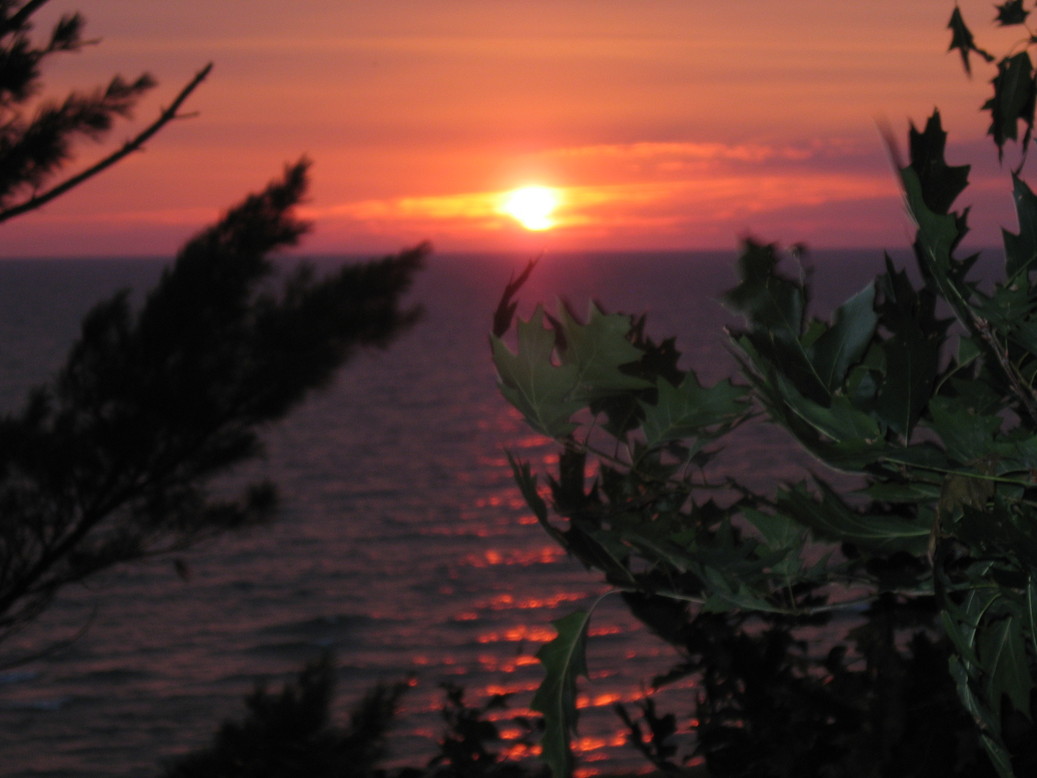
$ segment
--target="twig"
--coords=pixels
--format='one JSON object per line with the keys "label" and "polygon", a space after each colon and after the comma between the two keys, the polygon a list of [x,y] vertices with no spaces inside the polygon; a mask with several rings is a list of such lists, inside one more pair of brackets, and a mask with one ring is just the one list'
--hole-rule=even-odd
{"label": "twig", "polygon": [[162,111],[157,119],[135,137],[125,143],[122,147],[83,171],[48,190],[25,201],[0,212],[0,223],[38,208],[98,174],[140,148],[161,129],[172,120],[183,117],[177,114],[178,109],[201,82],[207,77],[213,66],[210,62],[184,87],[170,106]]}

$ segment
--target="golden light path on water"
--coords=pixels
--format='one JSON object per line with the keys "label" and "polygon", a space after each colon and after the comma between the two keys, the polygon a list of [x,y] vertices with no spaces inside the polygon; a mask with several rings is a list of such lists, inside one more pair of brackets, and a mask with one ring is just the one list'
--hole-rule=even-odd
{"label": "golden light path on water", "polygon": [[[472,701],[504,695],[514,700],[506,709],[488,711],[485,718],[497,724],[504,746],[501,753],[512,759],[528,759],[539,754],[539,746],[526,744],[527,731],[513,723],[517,717],[539,718],[540,714],[527,707],[544,673],[535,653],[557,635],[549,620],[567,612],[588,606],[588,586],[536,596],[524,593],[522,584],[517,582],[511,591],[490,593],[471,602],[471,607],[451,614],[453,623],[478,625],[488,612],[509,613],[509,627],[480,631],[474,639],[488,650],[477,654],[479,670],[495,677],[492,682],[470,690]],[[614,711],[618,705],[634,706],[653,694],[644,683],[624,683],[617,689],[615,663],[655,657],[657,669],[671,665],[676,656],[670,648],[645,633],[643,626],[621,607],[592,622],[588,632],[589,654],[594,655],[597,640],[611,638],[634,642],[619,656],[610,653],[610,661],[593,663],[588,678],[581,680],[576,706],[580,717],[593,713],[598,719],[587,734],[576,734],[571,745],[578,761],[575,777],[584,778],[615,772],[616,752],[633,754],[629,732]],[[517,547],[498,528],[478,522],[489,513],[505,511],[518,515],[513,521],[533,536],[543,532],[510,478],[502,480],[499,488],[483,495],[466,508],[461,516],[479,526],[474,533],[487,543],[464,558],[464,564],[472,569],[485,570],[494,577],[519,581],[538,576],[537,569],[565,562],[567,551],[544,536],[543,542]],[[554,443],[540,435],[522,431],[525,426],[513,409],[505,408],[488,426],[497,428],[508,449],[543,473],[557,468],[558,456]],[[502,450],[481,455],[479,466],[510,473],[510,465]],[[687,682],[674,684],[670,692],[687,691],[693,684]],[[417,656],[416,665],[432,665],[434,658]],[[428,727],[421,734],[435,739],[438,730]],[[678,728],[687,732],[692,722],[678,720]],[[593,585],[598,574],[589,572],[585,583]],[[645,761],[631,771],[651,770]]]}

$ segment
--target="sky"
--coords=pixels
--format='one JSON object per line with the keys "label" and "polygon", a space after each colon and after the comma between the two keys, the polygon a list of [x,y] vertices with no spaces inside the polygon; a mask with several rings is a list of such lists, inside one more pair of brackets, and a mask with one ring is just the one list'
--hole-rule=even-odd
{"label": "sky", "polygon": [[[154,119],[198,70],[212,61],[214,70],[184,106],[185,117],[166,127],[144,150],[41,210],[5,223],[0,256],[170,255],[193,234],[304,155],[313,161],[311,188],[303,212],[315,226],[301,247],[306,253],[378,254],[430,240],[439,252],[732,249],[743,237],[816,247],[906,247],[912,234],[880,127],[905,140],[910,121],[920,126],[937,107],[949,132],[948,159],[953,164],[973,163],[973,185],[960,205],[972,205],[973,241],[996,244],[1002,226],[1013,229],[1009,178],[1014,148],[999,169],[981,109],[993,72],[977,65],[969,80],[956,53],[948,53],[951,0],[871,0],[849,3],[820,0],[352,0],[167,2],[52,0],[37,29],[64,12],[83,11],[94,47],[53,60],[44,71],[50,97],[149,71],[160,84],[102,144],[82,144],[75,163],[86,165]],[[559,202],[548,229],[528,230],[501,209],[510,191],[528,185],[552,186]],[[959,0],[979,44],[1004,54],[1019,35],[993,28],[993,3]]]}

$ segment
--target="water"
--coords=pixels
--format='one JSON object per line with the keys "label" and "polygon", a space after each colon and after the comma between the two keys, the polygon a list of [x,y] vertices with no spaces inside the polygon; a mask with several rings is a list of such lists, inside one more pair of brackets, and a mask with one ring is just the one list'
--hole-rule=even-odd
{"label": "water", "polygon": [[[495,692],[514,692],[511,712],[523,712],[541,675],[534,651],[553,635],[549,622],[593,601],[605,590],[597,578],[572,561],[537,527],[513,484],[503,448],[541,465],[553,461],[554,449],[528,430],[496,392],[486,335],[500,291],[524,260],[512,257],[433,257],[410,297],[426,306],[425,320],[386,351],[364,354],[268,437],[268,456],[256,470],[277,480],[285,503],[277,523],[182,556],[191,574],[183,581],[170,559],[119,569],[65,594],[42,621],[8,647],[26,653],[89,624],[89,630],[66,650],[0,676],[0,751],[7,776],[154,776],[159,761],[205,744],[222,718],[242,713],[242,697],[259,680],[278,685],[324,649],[334,650],[339,670],[338,720],[373,682],[414,679],[391,742],[395,763],[421,765],[433,752],[444,680],[462,684],[472,704]],[[711,381],[731,372],[721,328],[730,318],[714,299],[733,283],[732,254],[548,255],[520,297],[529,302],[565,296],[580,311],[594,297],[610,310],[649,311],[649,330],[657,336],[676,334],[687,361]],[[0,261],[0,403],[15,408],[28,387],[51,374],[76,333],[78,319],[91,303],[123,285],[146,290],[162,268],[157,261]],[[608,598],[594,617],[590,647],[591,683],[584,685],[579,748],[587,772],[644,766],[627,745],[611,705],[641,699],[645,681],[675,659],[671,649],[640,629],[615,598]],[[789,446],[773,431],[759,430],[730,455],[733,465],[765,482],[790,475]],[[818,279],[830,293],[848,294],[881,268],[877,252],[817,256]]]}

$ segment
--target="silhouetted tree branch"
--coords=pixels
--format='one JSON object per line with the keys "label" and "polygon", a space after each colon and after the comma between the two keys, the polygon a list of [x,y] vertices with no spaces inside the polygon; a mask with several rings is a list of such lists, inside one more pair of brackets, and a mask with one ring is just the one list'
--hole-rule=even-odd
{"label": "silhouetted tree branch", "polygon": [[32,37],[34,16],[49,0],[36,0],[20,4],[11,0],[0,0],[0,223],[41,207],[105,170],[140,148],[163,127],[182,115],[178,113],[184,102],[211,71],[211,63],[197,73],[194,77],[148,127],[94,164],[45,189],[46,182],[71,160],[74,143],[83,138],[99,140],[110,131],[116,117],[129,117],[140,98],[157,84],[147,72],[130,81],[115,75],[106,86],[88,93],[73,91],[60,101],[50,100],[34,103],[41,90],[41,64],[53,54],[79,51],[87,42],[83,40],[84,18],[77,13],[63,15],[54,26],[45,42],[37,44]]}
{"label": "silhouetted tree branch", "polygon": [[348,726],[340,727],[332,723],[331,708],[335,683],[334,665],[326,654],[318,660],[307,664],[294,680],[285,684],[279,693],[272,693],[260,684],[246,699],[247,714],[239,720],[224,720],[208,747],[176,759],[163,772],[163,778],[294,778],[363,778],[380,774],[377,764],[385,752],[387,735],[407,683],[378,684],[363,696],[352,713]]}
{"label": "silhouetted tree branch", "polygon": [[213,67],[211,62],[196,74],[177,96],[169,107],[161,111],[157,119],[141,132],[118,149],[84,170],[43,192],[14,205],[0,210],[0,223],[41,207],[110,167],[132,153],[138,150],[167,124],[177,118],[182,118],[178,113],[181,106],[195,89],[208,75]]}
{"label": "silhouetted tree branch", "polygon": [[291,213],[305,191],[308,162],[300,161],[258,195],[252,195],[185,246],[137,314],[132,311],[125,291],[98,305],[84,319],[81,335],[54,383],[35,389],[22,412],[0,417],[0,642],[39,615],[62,587],[120,563],[167,554],[266,518],[276,500],[270,483],[253,484],[236,500],[213,498],[207,488],[213,478],[262,452],[259,430],[289,413],[312,389],[323,386],[360,346],[382,346],[417,319],[418,309],[402,309],[399,302],[428,251],[426,244],[379,261],[349,265],[321,279],[306,265],[288,275],[277,293],[270,253],[295,243],[308,227]]}
{"label": "silhouetted tree branch", "polygon": [[[22,411],[0,415],[0,644],[41,614],[63,587],[122,563],[173,553],[269,517],[277,499],[273,485],[265,481],[247,486],[237,498],[214,497],[211,481],[262,452],[261,431],[285,416],[313,390],[325,385],[360,348],[385,345],[416,321],[419,311],[400,302],[430,248],[424,244],[378,261],[348,265],[321,278],[305,264],[278,281],[270,255],[297,242],[309,226],[293,214],[306,189],[309,164],[304,158],[187,243],[137,312],[124,291],[97,305],[85,316],[79,338],[55,380],[32,391]],[[40,89],[40,63],[53,53],[82,48],[83,17],[65,14],[42,46],[31,42],[32,17],[48,0],[0,0],[0,222],[40,207],[125,158],[179,115],[179,108],[212,69],[204,67],[149,127],[98,163],[41,192],[70,159],[72,146],[79,137],[100,138],[155,82],[146,74],[129,83],[117,76],[93,94],[73,93],[60,103],[41,102],[31,120],[24,117]],[[15,664],[26,657],[0,657],[0,666]]]}

